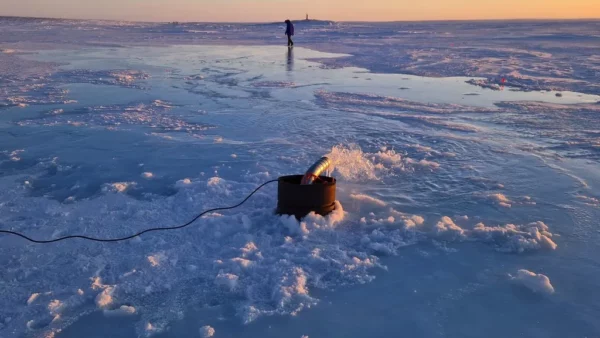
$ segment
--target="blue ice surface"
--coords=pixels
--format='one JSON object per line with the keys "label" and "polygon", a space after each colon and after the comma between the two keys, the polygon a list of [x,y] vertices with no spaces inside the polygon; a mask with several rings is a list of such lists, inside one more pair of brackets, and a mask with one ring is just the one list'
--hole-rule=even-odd
{"label": "blue ice surface", "polygon": [[[42,238],[78,233],[107,237],[125,235],[150,226],[182,223],[204,208],[236,203],[261,182],[285,174],[300,173],[324,153],[337,160],[338,198],[347,214],[340,220],[307,219],[305,234],[297,224],[273,215],[277,189],[270,187],[238,210],[210,216],[191,228],[172,233],[154,234],[122,245],[69,242],[38,247],[9,237],[0,238],[2,258],[0,333],[8,337],[55,332],[57,337],[195,337],[203,325],[215,327],[217,337],[395,337],[507,337],[592,337],[598,334],[598,262],[599,170],[597,95],[564,91],[561,98],[550,92],[494,91],[469,85],[464,77],[443,78],[396,74],[375,74],[358,67],[328,68],[322,59],[341,59],[343,55],[296,47],[224,45],[183,46],[105,47],[42,50],[21,59],[64,63],[42,83],[67,91],[64,101],[0,109],[0,225]],[[514,224],[524,231],[521,237],[452,236],[434,230],[443,216],[451,217],[462,229],[472,230],[479,221],[488,226]],[[556,292],[550,295],[535,292],[509,276],[524,268],[548,276]],[[528,242],[531,221],[547,223],[557,250]],[[137,309],[133,316],[111,316],[109,311],[124,305]],[[413,229],[403,220],[412,215],[424,217],[424,223]],[[236,285],[224,283],[223,276],[237,276]],[[27,305],[32,294],[41,293]]]}

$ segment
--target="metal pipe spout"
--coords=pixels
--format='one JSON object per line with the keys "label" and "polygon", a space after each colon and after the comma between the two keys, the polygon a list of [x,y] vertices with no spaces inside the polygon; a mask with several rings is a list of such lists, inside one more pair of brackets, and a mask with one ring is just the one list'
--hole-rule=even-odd
{"label": "metal pipe spout", "polygon": [[303,185],[309,185],[313,184],[316,179],[324,172],[328,169],[331,164],[331,160],[327,157],[322,157],[308,169],[302,178],[301,183]]}

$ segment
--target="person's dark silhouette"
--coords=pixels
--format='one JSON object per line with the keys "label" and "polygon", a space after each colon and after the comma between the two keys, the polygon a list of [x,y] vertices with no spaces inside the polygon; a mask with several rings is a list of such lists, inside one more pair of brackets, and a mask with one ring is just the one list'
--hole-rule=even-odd
{"label": "person's dark silhouette", "polygon": [[294,35],[294,26],[292,22],[288,19],[289,20],[285,20],[286,26],[286,30],[285,34],[288,38],[288,47],[292,47],[294,44],[291,37]]}

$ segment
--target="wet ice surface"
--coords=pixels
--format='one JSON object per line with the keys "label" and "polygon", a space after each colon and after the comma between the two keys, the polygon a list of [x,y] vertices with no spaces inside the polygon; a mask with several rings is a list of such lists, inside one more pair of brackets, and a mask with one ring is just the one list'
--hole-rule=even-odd
{"label": "wet ice surface", "polygon": [[[260,183],[284,174],[300,173],[324,153],[334,159],[340,205],[329,217],[310,216],[301,222],[273,215],[277,188],[268,186],[240,209],[209,215],[186,230],[147,235],[123,244],[103,244],[75,241],[37,247],[11,237],[1,236],[0,336],[117,337],[197,337],[213,332],[215,337],[384,337],[401,335],[431,337],[525,336],[530,337],[595,336],[599,331],[597,302],[598,259],[599,171],[598,96],[564,91],[561,98],[550,92],[495,91],[466,84],[467,78],[428,78],[397,74],[373,74],[357,67],[324,67],[345,56],[296,47],[292,52],[277,46],[235,46],[113,47],[41,50],[34,54],[10,53],[12,68],[30,72],[3,73],[0,117],[0,226],[43,239],[74,234],[104,237],[127,235],[151,226],[182,224],[205,208],[235,204]],[[533,291],[549,289],[539,275],[547,277],[555,293]]]}

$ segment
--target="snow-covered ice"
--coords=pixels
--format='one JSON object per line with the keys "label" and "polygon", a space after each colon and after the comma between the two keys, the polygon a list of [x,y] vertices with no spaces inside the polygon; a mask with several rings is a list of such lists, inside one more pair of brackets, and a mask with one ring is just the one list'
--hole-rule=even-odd
{"label": "snow-covered ice", "polygon": [[297,22],[297,48],[282,47],[281,24],[169,24],[11,18],[0,18],[0,212],[0,227],[43,239],[75,234],[102,237],[125,236],[147,228],[183,224],[205,209],[236,204],[261,183],[284,175],[301,173],[323,154],[334,161],[330,173],[338,179],[336,210],[326,218],[312,213],[298,222],[294,217],[274,215],[276,186],[267,186],[239,209],[210,213],[186,229],[145,235],[121,244],[71,241],[47,245],[33,245],[15,237],[0,235],[0,337],[304,337],[595,337],[600,332],[598,296],[600,233],[596,228],[600,213],[600,103],[599,21],[373,23]]}

